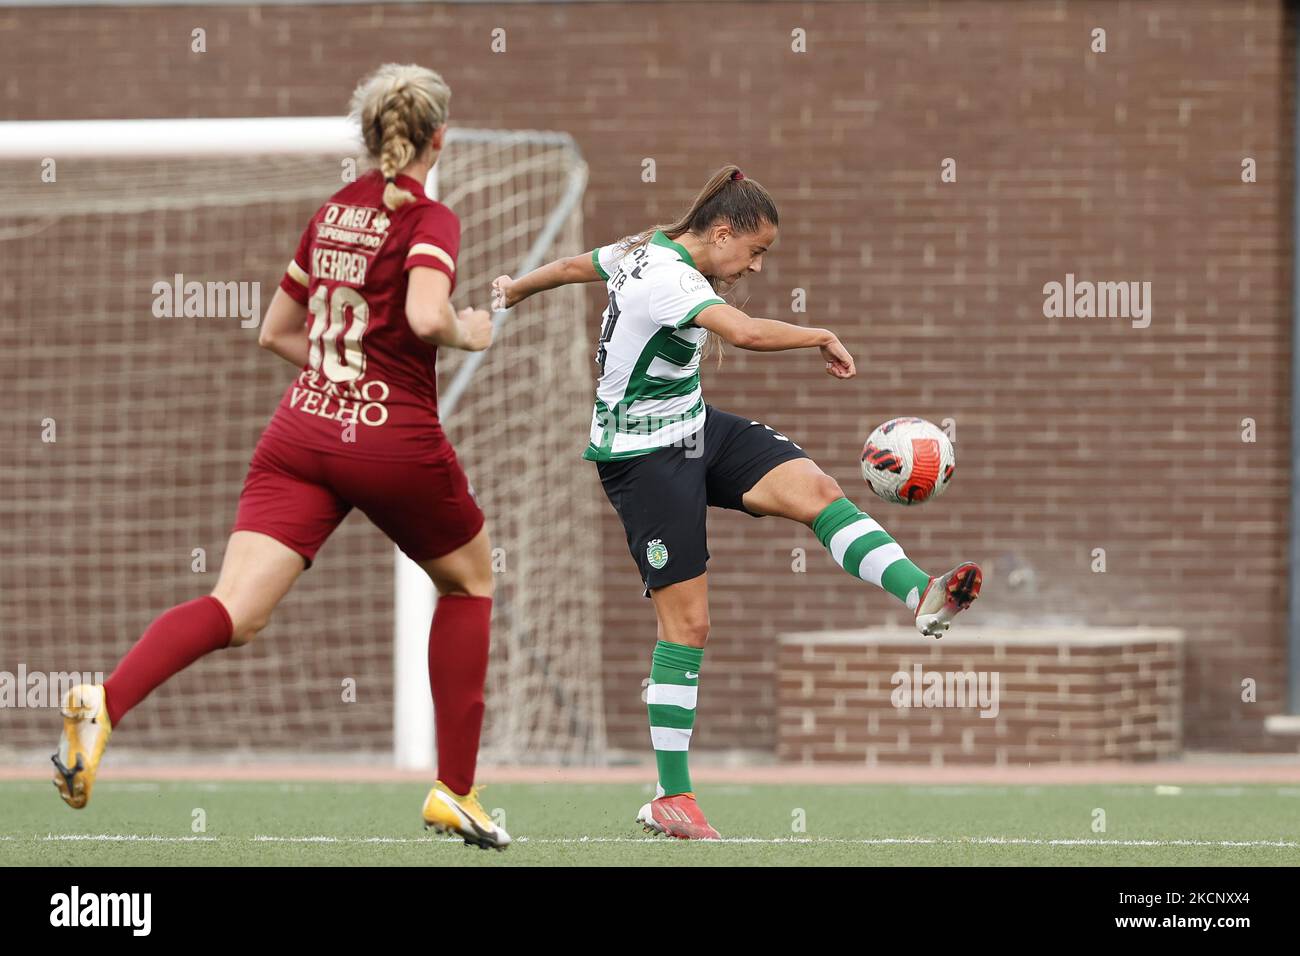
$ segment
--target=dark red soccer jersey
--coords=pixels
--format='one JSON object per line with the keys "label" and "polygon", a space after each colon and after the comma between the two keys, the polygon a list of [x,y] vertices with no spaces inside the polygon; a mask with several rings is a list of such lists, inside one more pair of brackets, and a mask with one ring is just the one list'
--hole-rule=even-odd
{"label": "dark red soccer jersey", "polygon": [[410,328],[405,312],[409,268],[425,266],[444,271],[454,283],[460,235],[459,220],[449,208],[425,196],[421,184],[411,177],[397,176],[397,184],[417,197],[393,212],[381,202],[385,183],[381,173],[374,170],[336,193],[310,220],[279,287],[308,309],[309,361],[285,393],[265,435],[313,449],[360,458],[411,461],[442,460],[450,450],[438,420],[435,365],[436,347],[422,342]]}

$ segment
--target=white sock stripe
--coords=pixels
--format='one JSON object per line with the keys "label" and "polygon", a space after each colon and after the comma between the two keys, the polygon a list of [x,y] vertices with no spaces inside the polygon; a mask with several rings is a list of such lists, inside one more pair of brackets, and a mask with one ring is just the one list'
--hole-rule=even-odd
{"label": "white sock stripe", "polygon": [[646,699],[648,704],[672,705],[691,710],[696,709],[698,688],[696,686],[656,683],[648,686]]}
{"label": "white sock stripe", "polygon": [[858,571],[858,577],[877,586],[881,585],[883,574],[891,564],[906,557],[901,546],[894,542],[871,550],[864,556]]}
{"label": "white sock stripe", "polygon": [[653,749],[665,751],[688,751],[692,731],[688,729],[658,727],[652,726],[650,730]]}
{"label": "white sock stripe", "polygon": [[883,530],[879,524],[869,517],[864,515],[861,519],[853,522],[836,532],[832,537],[829,544],[829,549],[834,561],[842,567],[845,554],[852,543],[863,536],[870,533]]}

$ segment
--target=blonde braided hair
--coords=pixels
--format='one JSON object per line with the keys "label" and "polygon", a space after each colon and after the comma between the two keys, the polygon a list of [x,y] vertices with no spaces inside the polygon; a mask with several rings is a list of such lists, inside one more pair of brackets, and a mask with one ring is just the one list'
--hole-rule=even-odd
{"label": "blonde braided hair", "polygon": [[451,90],[439,74],[425,67],[389,63],[381,66],[358,84],[351,98],[350,116],[360,126],[365,146],[385,178],[384,204],[390,211],[414,200],[414,195],[396,185],[395,177],[427,147],[433,136],[447,121]]}

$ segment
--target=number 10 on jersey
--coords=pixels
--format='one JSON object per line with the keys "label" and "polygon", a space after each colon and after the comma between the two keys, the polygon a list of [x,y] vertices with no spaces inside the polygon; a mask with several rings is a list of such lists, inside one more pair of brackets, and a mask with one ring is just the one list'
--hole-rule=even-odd
{"label": "number 10 on jersey", "polygon": [[[308,302],[311,319],[309,334],[309,365],[311,369],[321,372],[332,382],[343,383],[357,381],[365,372],[365,356],[362,345],[368,319],[368,304],[356,290],[346,286],[336,286],[332,289],[319,285]],[[337,347],[340,336],[344,339],[342,351]],[[347,323],[349,309],[351,313],[351,323]]]}

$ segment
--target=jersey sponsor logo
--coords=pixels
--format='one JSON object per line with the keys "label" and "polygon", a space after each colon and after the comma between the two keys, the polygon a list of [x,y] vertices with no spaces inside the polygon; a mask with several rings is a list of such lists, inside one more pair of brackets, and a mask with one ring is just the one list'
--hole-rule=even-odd
{"label": "jersey sponsor logo", "polygon": [[383,210],[365,206],[350,206],[331,202],[326,204],[321,220],[317,225],[315,238],[317,242],[328,242],[340,245],[358,247],[374,253],[383,243],[391,220]]}
{"label": "jersey sponsor logo", "polygon": [[668,561],[669,556],[667,547],[663,543],[661,539],[654,539],[648,543],[646,551],[647,561],[654,569],[659,570],[664,568]]}
{"label": "jersey sponsor logo", "polygon": [[378,249],[385,237],[381,235],[374,235],[322,224],[317,226],[316,241],[363,247],[373,251]]}
{"label": "jersey sponsor logo", "polygon": [[384,403],[390,394],[389,386],[383,381],[371,380],[359,385],[353,382],[337,383],[328,380],[322,373],[312,370],[305,370],[300,373],[289,397],[289,407],[298,411],[347,424],[356,422],[373,427],[384,425],[388,418],[388,410]]}
{"label": "jersey sponsor logo", "polygon": [[375,233],[383,233],[391,222],[383,210],[368,206],[354,206],[332,202],[328,202],[324,207],[323,224]]}
{"label": "jersey sponsor logo", "polygon": [[680,285],[684,292],[693,293],[711,287],[710,283],[702,274],[695,270],[689,270],[683,273],[679,281]]}

